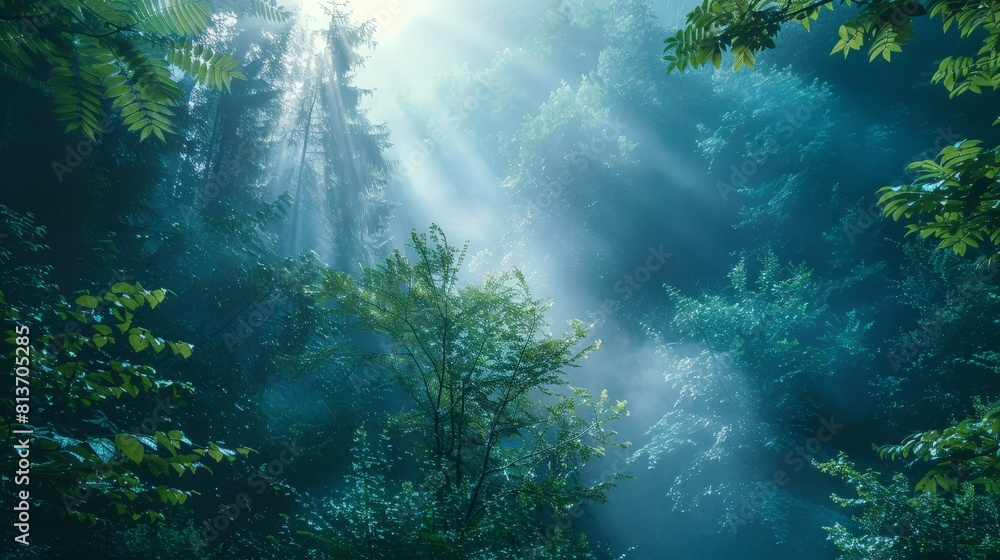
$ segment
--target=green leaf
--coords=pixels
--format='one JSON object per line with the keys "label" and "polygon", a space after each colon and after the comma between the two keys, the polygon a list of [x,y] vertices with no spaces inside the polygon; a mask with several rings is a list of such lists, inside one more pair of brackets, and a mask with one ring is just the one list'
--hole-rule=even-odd
{"label": "green leaf", "polygon": [[140,352],[149,346],[148,342],[143,334],[133,334],[129,336],[129,342],[135,352]]}
{"label": "green leaf", "polygon": [[137,464],[141,462],[144,456],[144,447],[137,439],[130,435],[126,434],[116,434],[115,439],[116,446],[123,452],[123,454]]}
{"label": "green leaf", "polygon": [[76,304],[87,308],[94,309],[98,306],[100,300],[96,297],[91,295],[82,295],[75,300]]}
{"label": "green leaf", "polygon": [[170,342],[169,344],[175,355],[180,355],[186,359],[192,355],[192,348],[189,344],[182,342]]}
{"label": "green leaf", "polygon": [[129,283],[123,282],[118,282],[111,287],[111,291],[120,294],[133,294],[137,291],[135,286]]}

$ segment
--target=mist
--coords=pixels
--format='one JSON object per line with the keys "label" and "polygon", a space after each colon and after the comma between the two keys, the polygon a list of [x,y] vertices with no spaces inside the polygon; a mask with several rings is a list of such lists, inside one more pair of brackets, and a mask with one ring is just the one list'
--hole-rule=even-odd
{"label": "mist", "polygon": [[0,480],[14,527],[2,558],[352,558],[835,559],[1000,558],[997,467],[997,210],[994,66],[984,55],[997,30],[970,26],[989,9],[910,0],[823,8],[799,3],[738,8],[720,0],[507,0],[208,1],[135,0],[118,4],[29,1],[0,7],[1,155],[7,179],[0,203],[0,298],[8,327],[4,353],[14,391],[0,396],[6,446]]}

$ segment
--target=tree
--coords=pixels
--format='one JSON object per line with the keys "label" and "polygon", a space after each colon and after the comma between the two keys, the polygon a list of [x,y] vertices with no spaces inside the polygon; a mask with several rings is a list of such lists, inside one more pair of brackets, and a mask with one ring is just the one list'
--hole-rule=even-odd
{"label": "tree", "polygon": [[[897,445],[886,445],[879,448],[880,457],[904,460],[912,453],[914,458],[935,464],[916,484],[916,489],[934,494],[958,492],[962,486],[979,487],[989,493],[1000,494],[1000,406],[989,407],[978,403],[978,417],[965,419],[943,430],[929,430],[913,434]],[[984,358],[992,361],[997,371],[997,353],[992,353]]]}
{"label": "tree", "polygon": [[289,218],[280,239],[287,255],[312,250],[339,269],[356,273],[360,264],[374,263],[388,250],[387,219],[391,209],[386,193],[391,167],[382,154],[389,144],[387,127],[370,123],[362,103],[371,92],[354,83],[356,70],[364,64],[361,49],[373,47],[374,23],[353,24],[348,13],[336,5],[326,6],[328,17],[327,28],[320,30],[297,29],[297,41],[289,53],[290,67],[286,82],[296,82],[301,90],[285,100],[294,119],[284,149],[280,151],[279,184],[293,195]]}
{"label": "tree", "polygon": [[888,485],[879,480],[879,473],[871,470],[860,471],[843,453],[837,458],[817,465],[821,471],[844,481],[854,490],[856,497],[846,498],[834,495],[833,500],[842,507],[861,508],[851,527],[838,523],[826,528],[830,538],[841,552],[840,560],[908,560],[922,558],[949,560],[985,560],[997,558],[1000,553],[1000,540],[996,536],[996,527],[1000,519],[1000,500],[995,496],[977,495],[969,483],[955,488],[953,494],[945,496],[920,491],[912,493],[909,482],[903,474],[896,473]]}
{"label": "tree", "polygon": [[[550,304],[533,299],[519,270],[488,275],[481,285],[458,286],[458,273],[466,250],[450,246],[441,230],[433,225],[429,235],[413,233],[410,245],[417,257],[413,264],[397,249],[381,266],[364,268],[358,280],[343,272],[330,271],[325,282],[314,289],[321,302],[333,302],[344,317],[355,318],[357,328],[381,335],[385,350],[377,355],[378,363],[404,397],[401,412],[385,420],[381,446],[371,447],[363,431],[355,442],[356,462],[347,499],[342,502],[323,536],[336,551],[351,558],[412,556],[418,558],[508,558],[526,551],[558,547],[580,551],[584,541],[575,539],[567,518],[590,500],[604,501],[604,493],[620,476],[590,484],[584,480],[580,469],[593,458],[602,456],[607,445],[626,447],[628,443],[614,442],[606,424],[624,413],[625,402],[609,404],[606,392],[595,398],[584,389],[568,387],[564,371],[598,347],[596,342],[579,348],[588,332],[579,321],[571,321],[570,332],[559,338],[545,332],[545,313]],[[385,472],[414,468],[424,480],[404,482],[392,492]],[[368,527],[361,532],[349,529],[355,525]]]}
{"label": "tree", "polygon": [[[732,269],[727,289],[694,297],[668,286],[674,308],[668,329],[647,328],[660,342],[659,352],[664,356],[666,381],[678,392],[674,406],[650,429],[651,441],[640,450],[654,465],[664,456],[691,458],[683,463],[668,493],[678,511],[699,508],[723,510],[715,520],[720,531],[734,531],[760,517],[776,535],[782,532],[795,500],[785,487],[762,491],[759,481],[772,481],[775,470],[768,469],[770,453],[784,457],[784,475],[792,476],[806,466],[801,457],[790,451],[813,434],[826,418],[818,396],[823,379],[844,365],[861,362],[865,353],[861,342],[869,327],[855,311],[837,314],[826,308],[833,292],[831,285],[816,280],[805,266],[783,264],[770,252],[757,259],[745,259]],[[702,348],[691,354],[675,350],[672,345],[691,341]],[[661,342],[670,335],[681,338],[676,344]]]}
{"label": "tree", "polygon": [[[823,8],[833,9],[835,5],[860,6],[856,14],[839,26],[839,38],[830,54],[841,52],[846,56],[868,44],[869,61],[890,61],[892,52],[900,52],[913,36],[913,18],[927,16],[940,18],[944,32],[955,26],[962,37],[982,36],[981,46],[974,56],[958,54],[944,58],[931,78],[932,83],[942,83],[952,97],[1000,85],[1000,58],[994,54],[1000,38],[1000,28],[992,24],[1000,13],[1000,4],[993,2],[965,2],[957,0],[932,0],[927,8],[913,0],[895,0],[880,2],[854,2],[850,0],[794,0],[780,4],[769,0],[706,0],[687,15],[687,25],[665,41],[664,57],[668,72],[707,65],[721,66],[724,52],[732,52],[734,69],[753,68],[757,54],[775,47],[775,38],[782,26],[790,22],[799,22],[808,30]],[[1000,147],[983,145],[979,140],[966,139],[941,150],[937,158],[914,162],[909,166],[920,173],[914,183],[882,187],[879,201],[886,216],[918,219],[907,227],[908,233],[939,239],[939,247],[948,248],[960,255],[983,244],[982,257],[989,262],[1000,256],[1000,186],[996,179],[1000,161]]]}
{"label": "tree", "polygon": [[[847,177],[835,164],[841,157],[842,146],[833,120],[831,107],[837,101],[829,85],[816,80],[810,83],[798,76],[790,69],[767,68],[751,74],[720,72],[713,75],[714,102],[721,105],[719,121],[698,127],[707,135],[697,143],[709,165],[708,172],[716,178],[714,189],[723,202],[734,200],[741,204],[739,212],[743,220],[736,226],[748,234],[754,246],[768,245],[787,258],[816,254],[819,234],[815,225],[824,220],[832,225],[834,217],[829,214],[838,206],[832,203],[838,194],[838,185],[812,193],[809,187],[815,184]],[[809,240],[809,231],[816,231],[814,240]]]}
{"label": "tree", "polygon": [[[66,132],[79,129],[92,140],[108,132],[111,122],[102,115],[102,104],[108,101],[130,131],[138,132],[142,141],[152,134],[165,141],[165,134],[176,132],[171,122],[172,110],[183,99],[184,93],[171,72],[171,66],[216,89],[228,89],[232,80],[245,78],[238,68],[240,62],[230,55],[216,52],[200,42],[198,37],[208,29],[212,12],[208,2],[193,0],[130,0],[122,2],[107,2],[103,0],[2,0],[0,4],[0,75],[26,83],[52,95],[58,120],[67,123]],[[249,0],[251,12],[274,21],[284,20],[288,15],[269,0]]]}

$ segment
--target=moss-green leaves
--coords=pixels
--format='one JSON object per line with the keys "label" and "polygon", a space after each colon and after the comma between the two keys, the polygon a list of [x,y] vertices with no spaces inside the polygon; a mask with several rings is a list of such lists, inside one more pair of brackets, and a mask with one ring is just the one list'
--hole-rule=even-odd
{"label": "moss-green leaves", "polygon": [[841,479],[853,490],[854,497],[833,496],[834,502],[842,507],[851,508],[853,523],[826,527],[832,541],[841,551],[840,559],[847,560],[933,558],[943,560],[984,560],[995,557],[1000,547],[994,536],[1000,516],[1000,501],[996,496],[975,493],[970,485],[957,485],[945,479],[940,487],[950,489],[947,496],[924,491],[911,492],[912,487],[902,474],[895,474],[887,484],[883,482],[878,472],[870,470],[860,471],[843,453],[835,459],[816,465],[822,472]]}
{"label": "moss-green leaves", "polygon": [[88,308],[93,309],[97,307],[99,303],[98,298],[87,294],[79,296],[76,300],[76,304]]}
{"label": "moss-green leaves", "polygon": [[147,305],[150,309],[154,308],[166,298],[166,290],[162,289],[149,290],[142,287],[140,283],[117,282],[99,297],[83,292],[75,300],[76,304],[90,311],[86,314],[77,314],[78,320],[84,323],[93,323],[91,339],[97,348],[116,343],[115,331],[112,326],[116,327],[119,334],[124,335],[134,352],[142,352],[149,349],[157,354],[169,347],[173,354],[185,359],[191,356],[194,349],[192,345],[184,342],[163,340],[144,328],[132,326],[136,311]]}
{"label": "moss-green leaves", "polygon": [[[882,188],[880,192],[885,214],[895,219],[919,217],[922,221],[907,226],[907,232],[940,239],[940,246],[962,255],[987,243],[993,247],[985,257],[989,261],[1000,255],[1000,188],[996,183],[1000,162],[998,148],[985,150],[976,141],[967,141],[956,147],[947,147],[940,153],[940,161],[919,161],[909,167],[920,174],[914,184]],[[1000,3],[951,0],[932,2],[929,13],[921,3],[909,0],[863,3],[855,16],[842,23],[831,54],[842,53],[845,57],[867,45],[870,63],[878,59],[887,61],[913,38],[912,19],[918,17],[941,18],[944,32],[956,25],[962,37],[972,37],[977,30],[983,34],[982,46],[975,56],[950,56],[941,61],[930,81],[943,84],[953,98],[967,92],[980,93],[986,88],[996,89],[1000,83],[1000,31]],[[773,4],[740,0],[705,0],[688,14],[688,25],[667,40],[664,59],[668,61],[668,71],[699,67],[709,62],[718,67],[721,62],[721,53],[728,49],[734,55],[733,68],[753,67],[756,53],[774,46],[773,38],[782,23],[799,20],[808,28],[808,20],[817,18],[822,4],[832,9],[832,2],[818,4],[793,0],[776,9]]]}
{"label": "moss-green leaves", "polygon": [[882,187],[879,201],[885,215],[894,219],[920,217],[920,221],[907,225],[907,233],[940,239],[939,247],[950,249],[958,255],[965,255],[969,248],[976,248],[985,242],[994,246],[985,258],[994,259],[1000,246],[1000,187],[997,183],[997,176],[1000,171],[1000,156],[997,149],[985,150],[979,140],[966,140],[941,150],[937,160],[925,160],[912,163],[908,168],[918,173],[914,184]]}
{"label": "moss-green leaves", "polygon": [[886,62],[891,61],[891,52],[902,52],[901,44],[904,42],[901,39],[902,35],[894,30],[894,26],[890,24],[884,24],[875,35],[874,40],[869,50],[869,62],[873,62],[877,58],[882,57]]}
{"label": "moss-green leaves", "polygon": [[938,69],[932,77],[932,83],[942,83],[950,93],[950,97],[955,97],[969,91],[976,93],[981,93],[983,88],[996,89],[1000,81],[1000,60],[990,53],[996,47],[997,37],[991,37],[991,45],[984,47],[980,54],[989,55],[979,59],[967,56],[946,57],[940,64]]}
{"label": "moss-green leaves", "polygon": [[[783,24],[796,21],[809,30],[813,21],[818,19],[822,7],[833,9],[834,3],[792,0],[777,7],[774,2],[737,0],[705,0],[688,14],[687,25],[665,41],[665,59],[668,63],[668,71],[697,68],[710,62],[716,67],[720,66],[723,52],[729,50],[734,56],[733,69],[752,68],[759,53],[775,46],[774,39]],[[889,61],[893,52],[900,52],[912,36],[911,17],[926,15],[926,10],[911,0],[894,0],[865,5],[855,18],[847,20],[838,30],[839,37],[830,54],[843,53],[845,57],[853,50],[858,52],[865,44],[869,44],[869,61],[879,58]]]}
{"label": "moss-green leaves", "polygon": [[668,62],[667,68],[668,72],[675,70],[682,71],[690,67],[696,69],[710,61],[715,67],[720,67],[722,60],[722,50],[719,38],[704,28],[689,26],[679,30],[674,37],[666,38],[663,59]]}
{"label": "moss-green leaves", "polygon": [[167,343],[175,355],[180,355],[181,357],[186,359],[192,355],[193,347],[187,343],[179,342],[169,342]]}

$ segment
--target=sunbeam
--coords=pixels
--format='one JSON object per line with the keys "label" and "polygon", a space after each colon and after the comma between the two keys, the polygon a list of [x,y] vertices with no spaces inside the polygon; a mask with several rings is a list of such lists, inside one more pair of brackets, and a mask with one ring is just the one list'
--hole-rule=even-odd
{"label": "sunbeam", "polygon": [[0,493],[10,505],[3,560],[82,559],[594,560],[996,560],[1000,551],[1000,339],[1000,149],[994,121],[1000,77],[1000,2],[762,0],[0,0],[0,310],[5,386],[0,402]]}

